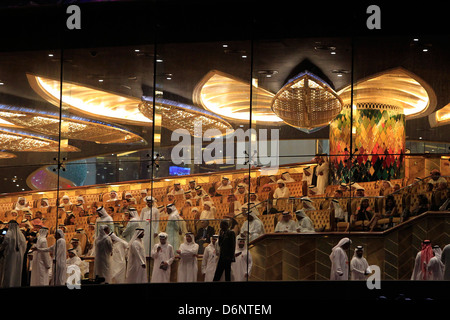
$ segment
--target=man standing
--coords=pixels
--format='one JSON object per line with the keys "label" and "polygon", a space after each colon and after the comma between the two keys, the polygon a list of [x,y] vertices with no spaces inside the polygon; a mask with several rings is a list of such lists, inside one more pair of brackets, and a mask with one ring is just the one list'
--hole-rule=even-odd
{"label": "man standing", "polygon": [[95,249],[94,272],[96,277],[104,278],[105,283],[111,283],[111,258],[113,247],[111,237],[109,236],[110,232],[110,229],[108,225],[100,225],[99,235],[95,241]]}
{"label": "man standing", "polygon": [[247,249],[245,238],[237,238],[237,245],[235,253],[235,262],[232,263],[232,273],[233,281],[247,281],[250,275],[252,267],[252,257],[250,253]]}
{"label": "man standing", "polygon": [[[49,271],[51,267],[51,258],[48,252],[33,252],[32,261],[31,273],[30,286],[38,286],[49,285]],[[48,228],[43,227],[38,231],[37,241],[35,245],[38,248],[48,248],[47,238],[48,232]]]}
{"label": "man standing", "polygon": [[430,260],[428,264],[427,269],[429,273],[429,280],[436,280],[440,281],[444,279],[444,265],[441,260],[442,250],[439,246],[440,245],[433,245],[432,250],[434,255]]}
{"label": "man standing", "polygon": [[351,280],[366,280],[366,276],[370,273],[368,261],[363,257],[363,246],[357,246],[355,249],[354,254],[351,260],[350,265],[351,276]]}
{"label": "man standing", "polygon": [[167,239],[167,234],[162,231],[159,235],[159,243],[154,245],[150,256],[154,259],[153,268],[151,279],[151,282],[162,282],[167,283],[170,281],[171,265],[174,259],[174,251],[172,245],[168,244]]}
{"label": "man standing", "polygon": [[411,280],[428,280],[428,272],[427,267],[430,260],[433,256],[433,252],[431,242],[430,240],[425,240],[422,242],[422,246],[421,251],[418,252],[415,259],[415,263],[411,278]]}
{"label": "man standing", "polygon": [[342,238],[335,247],[333,247],[331,255],[330,253],[331,267],[330,280],[348,280],[348,257],[346,251],[350,248],[351,240],[348,238]]}
{"label": "man standing", "polygon": [[218,258],[217,245],[218,247],[217,241],[219,236],[214,234],[211,238],[209,245],[205,249],[203,255],[202,263],[201,267],[205,282],[209,282],[213,281],[215,271],[217,266]]}
{"label": "man standing", "polygon": [[225,272],[225,281],[231,281],[231,263],[235,261],[235,249],[236,237],[234,232],[229,229],[229,224],[227,220],[222,220],[220,224],[219,242],[219,246],[220,250],[219,259],[214,276],[213,281],[220,281],[223,272]]}
{"label": "man standing", "polygon": [[447,244],[444,248],[441,255],[441,261],[444,265],[444,280],[450,280],[450,244]]}
{"label": "man standing", "polygon": [[144,237],[144,229],[138,227],[129,243],[128,256],[128,260],[126,276],[126,283],[147,283],[147,275],[146,262],[145,251],[144,246],[142,242],[142,238]]}
{"label": "man standing", "polygon": [[21,286],[23,260],[26,248],[26,241],[25,237],[19,228],[18,224],[15,220],[11,220],[8,224],[8,231],[7,231],[0,247],[0,251],[3,256],[3,267],[0,274],[1,276],[1,288],[17,287]]}
{"label": "man standing", "polygon": [[198,244],[195,243],[193,234],[189,232],[185,234],[184,241],[180,246],[177,252],[180,259],[178,267],[177,278],[177,282],[197,282],[198,266]]}
{"label": "man standing", "polygon": [[316,169],[317,181],[317,194],[325,194],[326,188],[328,184],[329,165],[325,158],[327,156],[323,155],[320,155],[316,157],[317,164],[318,164]]}

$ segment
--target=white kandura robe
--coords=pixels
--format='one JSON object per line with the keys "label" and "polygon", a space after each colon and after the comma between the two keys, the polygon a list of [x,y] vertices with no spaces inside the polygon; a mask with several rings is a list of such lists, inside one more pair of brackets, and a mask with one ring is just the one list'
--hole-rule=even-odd
{"label": "white kandura robe", "polygon": [[231,281],[246,281],[249,279],[245,276],[247,273],[250,278],[253,262],[252,264],[252,257],[251,253],[247,250],[247,246],[245,243],[244,248],[237,247],[235,253],[241,252],[240,256],[235,257],[235,262],[232,262],[231,267]]}
{"label": "white kandura robe", "polygon": [[347,238],[342,238],[339,242],[332,250],[332,252],[330,255],[331,265],[330,280],[348,280],[348,268],[349,270],[347,253],[345,251],[342,247],[346,242],[351,241]]}
{"label": "white kandura robe", "polygon": [[64,232],[60,228],[57,231],[61,238],[57,239],[55,244],[47,248],[38,248],[38,251],[43,252],[53,252],[53,263],[52,276],[50,282],[55,285],[66,285],[67,276],[66,261],[66,244]]}
{"label": "white kandura robe", "polygon": [[[317,194],[325,194],[326,187],[328,186],[328,182],[329,166],[328,162],[325,162],[317,166],[316,170],[317,180]],[[321,176],[320,173],[324,173]]]}
{"label": "white kandura robe", "polygon": [[180,245],[179,250],[181,251],[180,255],[179,253],[180,259],[178,266],[177,277],[178,282],[197,282],[198,264],[198,260],[196,255],[198,254],[198,249],[199,245],[194,242],[194,238],[192,235],[192,240],[189,244],[185,239],[185,242]]}
{"label": "white kandura robe", "polygon": [[[211,242],[205,249],[203,255],[202,263],[201,266],[202,274],[204,274],[204,281],[207,282],[212,282],[213,280],[218,261],[218,253],[216,249],[216,245],[215,245]],[[218,243],[217,241],[216,244]]]}
{"label": "white kandura robe", "polygon": [[0,250],[3,251],[3,263],[1,273],[1,287],[5,288],[14,287],[21,287],[23,260],[26,248],[26,240],[17,223],[9,223],[8,231],[7,232],[0,247]]}
{"label": "white kandura robe", "polygon": [[291,219],[288,221],[280,220],[277,224],[275,228],[274,232],[293,233],[296,233],[297,231],[297,222]]}
{"label": "white kandura robe", "polygon": [[175,248],[179,248],[180,244],[180,231],[182,231],[182,219],[179,214],[177,210],[176,209],[170,213],[168,219],[165,232],[166,232],[168,236],[167,241],[171,244],[175,251]]}
{"label": "white kandura robe", "polygon": [[369,267],[367,260],[363,257],[360,258],[355,255],[352,258],[350,263],[351,279],[352,280],[366,280],[367,275],[366,277],[365,272],[370,272]]}
{"label": "white kandura robe", "polygon": [[444,271],[443,280],[450,280],[450,244],[448,244],[443,248],[441,258],[441,262],[444,263]]}
{"label": "white kandura robe", "polygon": [[433,248],[434,256],[430,260],[427,266],[427,269],[429,273],[429,280],[435,280],[439,281],[444,280],[444,269],[445,267],[441,260],[442,249],[438,248],[437,249]]}
{"label": "white kandura robe", "polygon": [[273,196],[274,199],[280,199],[289,198],[290,194],[288,187],[284,186],[282,188],[278,187],[275,190]]}
{"label": "white kandura robe", "polygon": [[[163,244],[159,243],[154,245],[151,252],[151,256],[154,261],[153,265],[153,269],[151,279],[151,283],[166,283],[170,282],[171,266],[175,257],[174,252],[172,245],[167,243],[163,245]],[[163,261],[169,264],[167,271],[159,268]],[[161,251],[157,252],[158,247],[161,247]]]}
{"label": "white kandura robe", "polygon": [[94,272],[94,276],[104,277],[106,283],[111,283],[111,265],[112,245],[112,241],[109,235],[105,234],[103,230],[106,226],[100,226],[99,236],[95,239],[95,249]]}
{"label": "white kandura robe", "polygon": [[128,243],[113,233],[112,232],[111,236],[113,247],[112,247],[111,270],[111,283],[116,284],[121,283],[125,283],[126,275],[126,262],[128,246]]}
{"label": "white kandura robe", "polygon": [[136,230],[136,236],[131,240],[129,244],[128,255],[128,260],[126,276],[126,283],[147,283],[147,268],[141,266],[146,264],[145,250],[142,239],[135,237],[140,233],[139,230]]}
{"label": "white kandura robe", "polygon": [[253,221],[245,220],[243,223],[241,227],[241,231],[242,233],[247,232],[248,234],[249,241],[251,241],[265,234],[264,224],[263,223],[258,217],[256,212],[256,208],[254,208],[248,213],[253,216]]}
{"label": "white kandura robe", "polygon": [[[31,269],[30,286],[42,286],[49,285],[49,271],[52,265],[51,257],[48,252],[34,251],[32,255],[33,257],[31,263]],[[39,231],[36,244],[35,243],[36,248],[47,248],[48,244],[47,239],[48,229],[41,228]]]}

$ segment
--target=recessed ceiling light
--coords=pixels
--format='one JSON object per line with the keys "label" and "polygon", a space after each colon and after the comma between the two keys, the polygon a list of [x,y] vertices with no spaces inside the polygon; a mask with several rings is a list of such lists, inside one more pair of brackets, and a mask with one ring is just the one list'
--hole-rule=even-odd
{"label": "recessed ceiling light", "polygon": [[105,81],[102,79],[97,80],[100,82],[101,82]]}
{"label": "recessed ceiling light", "polygon": [[344,75],[340,74],[337,74],[338,77],[342,77]]}
{"label": "recessed ceiling light", "polygon": [[138,49],[133,50],[136,52],[140,52],[140,50]]}
{"label": "recessed ceiling light", "polygon": [[51,54],[48,54],[49,57],[53,57],[54,55],[50,53]]}
{"label": "recessed ceiling light", "polygon": [[414,38],[413,41],[418,42],[420,40],[418,38]]}
{"label": "recessed ceiling light", "polygon": [[246,58],[248,57],[245,55],[240,56],[245,59]]}
{"label": "recessed ceiling light", "polygon": [[4,83],[4,82],[0,82],[0,86],[5,84]]}
{"label": "recessed ceiling light", "polygon": [[229,46],[227,44],[223,44],[222,46],[223,48],[227,48]]}
{"label": "recessed ceiling light", "polygon": [[157,58],[156,62],[160,63],[164,61],[162,59],[158,59]]}
{"label": "recessed ceiling light", "polygon": [[331,51],[331,54],[334,55],[337,53],[335,51]]}
{"label": "recessed ceiling light", "polygon": [[425,48],[421,51],[426,52],[428,52],[428,50],[429,49]]}

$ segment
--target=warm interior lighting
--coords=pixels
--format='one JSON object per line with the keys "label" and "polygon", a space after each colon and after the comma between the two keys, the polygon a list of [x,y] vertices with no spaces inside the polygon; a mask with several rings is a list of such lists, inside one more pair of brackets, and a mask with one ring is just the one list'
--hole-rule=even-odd
{"label": "warm interior lighting", "polygon": [[[436,99],[435,95],[430,86],[421,79],[415,75],[402,68],[396,68],[380,73],[359,81],[353,87],[353,104],[363,104],[367,103],[376,104],[401,108],[407,119],[425,116],[433,111],[435,107]],[[350,85],[338,92],[345,105],[350,104],[352,89]]]}
{"label": "warm interior lighting", "polygon": [[429,122],[431,127],[435,127],[450,124],[450,103],[449,103],[442,108],[435,112],[429,115]]}
{"label": "warm interior lighting", "polygon": [[66,152],[70,152],[81,151],[77,148],[69,145],[63,146],[59,150],[59,145],[58,141],[50,139],[50,138],[26,132],[4,128],[0,128],[0,149],[4,150],[24,152],[56,152],[61,151]]}
{"label": "warm interior lighting", "polygon": [[[126,129],[117,126],[79,117],[72,116],[64,113],[61,117],[61,135],[65,138],[96,142],[105,144],[116,143],[130,143],[143,142],[142,138]],[[32,109],[12,106],[0,105],[0,119],[17,126],[41,133],[41,134],[59,136],[60,115],[55,113],[39,111]],[[0,123],[0,127],[4,125]]]}
{"label": "warm interior lighting", "polygon": [[151,123],[151,120],[145,116],[139,111],[138,106],[141,101],[140,99],[112,93],[82,85],[67,82],[63,82],[62,88],[61,87],[60,81],[38,76],[27,74],[28,81],[33,89],[43,98],[56,106],[60,106],[60,89],[62,89],[62,98],[63,107],[69,107],[71,112],[87,115],[95,119],[120,123],[136,125],[147,125]]}
{"label": "warm interior lighting", "polygon": [[309,130],[327,125],[342,111],[342,101],[333,89],[321,79],[314,75],[308,72],[303,72],[290,80],[280,89],[274,98],[272,104],[272,111],[286,123],[294,127],[307,129]]}
{"label": "warm interior lighting", "polygon": [[280,123],[284,122],[274,114],[270,108],[272,99],[275,94],[254,85],[252,91],[253,95],[250,108],[250,84],[225,73],[215,70],[208,73],[197,85],[193,93],[193,100],[195,104],[201,106],[206,109],[227,119],[239,121],[249,121],[251,111],[251,117],[253,121],[257,121],[275,123]]}

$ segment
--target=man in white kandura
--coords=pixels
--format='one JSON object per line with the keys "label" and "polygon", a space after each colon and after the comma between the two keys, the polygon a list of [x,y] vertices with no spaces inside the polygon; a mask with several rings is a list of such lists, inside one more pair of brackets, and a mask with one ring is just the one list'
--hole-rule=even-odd
{"label": "man in white kandura", "polygon": [[445,267],[442,261],[441,262],[442,250],[438,245],[433,245],[432,249],[434,256],[430,259],[428,264],[427,269],[429,273],[429,280],[437,280],[439,281],[444,280],[444,267]]}
{"label": "man in white kandura", "polygon": [[105,278],[104,283],[111,283],[111,259],[112,251],[113,247],[111,238],[109,235],[111,231],[108,225],[99,225],[99,234],[95,241],[95,249],[94,272],[95,276]]}
{"label": "man in white kandura", "polygon": [[296,233],[297,231],[297,222],[293,220],[292,221],[292,216],[290,212],[286,211],[282,213],[282,218],[277,224],[275,228],[274,232],[292,233]]}
{"label": "man in white kandura", "polygon": [[26,241],[24,236],[20,229],[18,224],[15,220],[11,220],[8,224],[8,229],[0,246],[0,251],[3,255],[3,261],[2,270],[0,270],[1,282],[1,288],[17,287],[21,287],[23,260],[26,248]]}
{"label": "man in white kandura", "polygon": [[212,282],[213,280],[218,260],[218,235],[213,235],[210,242],[204,251],[203,256],[201,268],[205,283],[206,282]]}
{"label": "man in white kandura", "polygon": [[247,250],[246,239],[242,237],[237,239],[236,245],[235,256],[235,261],[231,263],[232,277],[232,281],[247,281],[251,273],[252,265],[252,258],[251,253]]}
{"label": "man in white kandura", "polygon": [[[49,285],[49,271],[52,265],[51,260],[50,254],[48,252],[44,252],[34,251],[32,256],[31,267],[31,271],[30,286],[40,286]],[[48,246],[47,238],[48,234],[48,227],[42,227],[39,231],[37,237],[37,241],[35,245],[38,248],[47,248]]]}
{"label": "man in white kandura", "polygon": [[171,266],[175,257],[173,247],[168,243],[167,238],[167,234],[162,231],[159,235],[159,243],[154,245],[151,252],[151,256],[153,260],[153,269],[151,278],[151,282],[154,283],[161,282],[166,283],[170,282]]}
{"label": "man in white kandura", "polygon": [[329,164],[325,155],[321,155],[316,157],[317,165],[316,171],[317,179],[317,194],[325,194],[326,186],[327,188],[328,184]]}
{"label": "man in white kandura", "polygon": [[126,275],[126,259],[128,247],[128,243],[124,240],[116,235],[115,233],[111,233],[110,236],[113,244],[111,262],[111,283],[115,284],[120,283],[125,283]]}
{"label": "man in white kandura", "polygon": [[129,243],[128,254],[128,260],[126,276],[126,283],[147,283],[147,273],[145,251],[144,246],[142,242],[142,238],[144,237],[144,229],[140,228],[135,229],[135,233]]}
{"label": "man in white kandura", "polygon": [[55,235],[56,243],[48,248],[41,248],[35,247],[31,249],[40,252],[52,252],[53,259],[52,272],[52,277],[50,280],[50,284],[59,285],[65,285],[67,277],[66,262],[66,244],[64,232],[60,229],[57,229]]}
{"label": "man in white kandura", "polygon": [[185,234],[184,241],[180,246],[177,252],[180,259],[178,266],[177,279],[178,282],[197,282],[198,262],[198,244],[195,243],[194,235],[189,232]]}
{"label": "man in white kandura", "polygon": [[330,280],[348,280],[348,260],[347,251],[350,247],[351,241],[349,238],[342,238],[335,247],[334,246],[330,255],[331,265]]}
{"label": "man in white kandura", "polygon": [[363,254],[364,251],[363,246],[357,246],[354,251],[354,254],[351,260],[350,265],[351,276],[351,280],[366,280],[367,276],[367,275],[371,273],[368,262],[367,261],[364,257]]}

